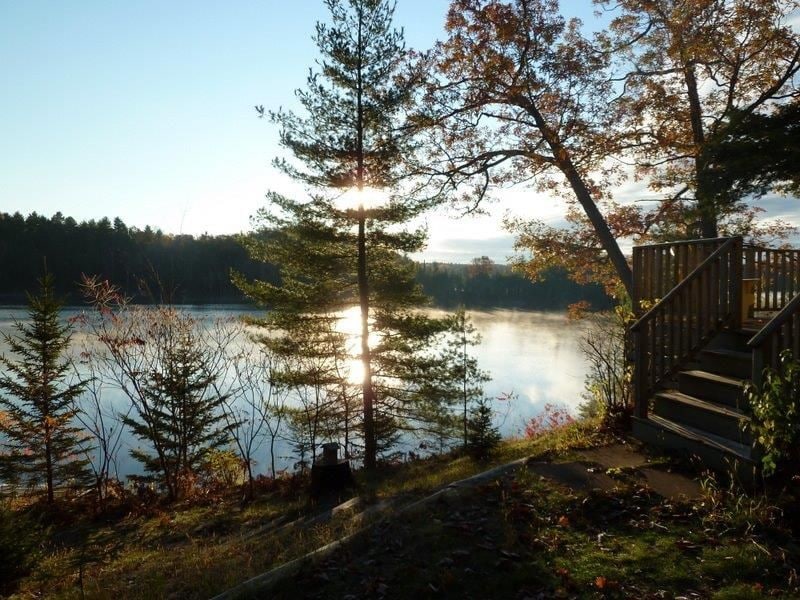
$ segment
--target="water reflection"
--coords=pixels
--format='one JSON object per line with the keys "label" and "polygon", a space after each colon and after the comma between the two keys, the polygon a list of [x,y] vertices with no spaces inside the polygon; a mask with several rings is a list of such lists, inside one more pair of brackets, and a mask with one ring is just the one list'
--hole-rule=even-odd
{"label": "water reflection", "polygon": [[510,401],[494,400],[494,406],[498,415],[505,415],[501,422],[501,431],[506,436],[520,434],[527,420],[542,411],[545,404],[550,403],[567,406],[573,413],[577,412],[587,367],[578,346],[583,325],[570,320],[562,313],[501,310],[491,311],[468,311],[469,315],[482,337],[482,344],[473,350],[481,367],[491,373],[492,381],[485,385],[486,395],[493,398],[503,397],[513,394],[516,398]]}
{"label": "water reflection", "polygon": [[[545,404],[550,403],[567,406],[574,414],[580,402],[586,367],[578,346],[583,325],[570,320],[560,313],[504,310],[467,312],[482,338],[482,343],[473,349],[481,368],[489,372],[493,379],[485,385],[485,394],[492,399],[501,431],[506,436],[521,434],[527,420],[541,412]],[[184,308],[198,318],[211,319],[232,318],[242,314],[260,315],[258,311],[240,306],[192,306]],[[26,319],[26,307],[0,307],[0,332],[13,334],[13,319]],[[138,465],[128,457],[129,450],[138,443],[130,439],[120,454],[120,474],[124,475],[138,470]],[[346,312],[342,322],[343,331],[353,335],[355,341],[360,328],[358,308]],[[277,449],[280,466],[287,467],[293,463],[288,445],[285,441]],[[127,401],[118,390],[108,390],[108,402],[115,407],[123,408]],[[348,378],[354,382],[360,382],[364,372],[359,361],[355,358]],[[264,444],[258,457],[257,471],[265,472],[270,461]],[[64,319],[78,314],[82,309],[72,308],[64,310]],[[432,316],[443,316],[445,311],[431,310]],[[0,338],[0,353],[8,350]],[[358,355],[357,344],[354,340],[353,356]],[[80,341],[75,335],[73,343]]]}

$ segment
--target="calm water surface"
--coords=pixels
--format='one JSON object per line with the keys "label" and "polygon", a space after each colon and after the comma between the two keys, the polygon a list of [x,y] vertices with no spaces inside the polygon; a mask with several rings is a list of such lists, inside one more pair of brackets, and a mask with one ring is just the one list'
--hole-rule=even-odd
{"label": "calm water surface", "polygon": [[[487,370],[493,379],[484,386],[485,394],[491,398],[512,398],[494,400],[497,423],[505,436],[517,435],[522,431],[527,420],[541,412],[545,404],[550,403],[565,406],[575,413],[579,404],[587,367],[578,347],[584,324],[570,320],[562,313],[503,310],[488,311],[467,311],[482,339],[481,344],[472,350],[482,369]],[[260,314],[246,307],[236,306],[193,306],[184,308],[199,317],[211,318],[230,317],[245,313]],[[26,319],[26,308],[20,307],[0,307],[0,332],[13,333],[12,326],[14,319]],[[129,439],[119,458],[120,475],[137,472],[137,464],[128,457],[128,450],[136,444],[136,440]],[[277,449],[280,467],[286,467],[293,463],[287,443],[282,442]],[[258,459],[258,471],[266,471],[269,463],[268,451],[265,442]],[[109,390],[109,401],[122,406],[126,403],[118,390]],[[80,309],[65,309],[64,319],[77,313]],[[0,352],[7,349],[0,340]],[[439,310],[430,312],[436,315],[445,314]]]}

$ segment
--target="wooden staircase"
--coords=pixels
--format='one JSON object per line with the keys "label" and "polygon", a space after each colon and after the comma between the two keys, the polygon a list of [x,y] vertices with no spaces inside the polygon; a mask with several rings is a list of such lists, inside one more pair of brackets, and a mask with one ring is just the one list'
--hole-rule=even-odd
{"label": "wooden staircase", "polygon": [[688,363],[651,398],[651,409],[645,418],[633,417],[633,435],[648,444],[698,457],[706,467],[719,471],[731,471],[744,481],[752,480],[757,461],[752,446],[744,386],[749,379],[752,361],[752,350],[747,347],[747,342],[755,333],[747,330],[729,330],[723,332],[710,342],[709,347],[700,352],[696,360]]}
{"label": "wooden staircase", "polygon": [[750,419],[743,388],[748,381],[759,381],[764,366],[776,366],[781,349],[793,349],[795,357],[800,357],[800,250],[769,250],[744,246],[740,238],[724,238],[634,248],[634,306],[652,304],[630,328],[633,345],[635,414],[633,420],[633,435],[646,443],[696,457],[706,466],[717,471],[729,472],[746,484],[753,480],[759,463],[749,427]]}

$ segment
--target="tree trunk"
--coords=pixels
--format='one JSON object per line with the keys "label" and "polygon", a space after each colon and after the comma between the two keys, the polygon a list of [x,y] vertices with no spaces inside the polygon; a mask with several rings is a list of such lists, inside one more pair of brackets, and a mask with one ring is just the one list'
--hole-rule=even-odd
{"label": "tree trunk", "polygon": [[252,461],[248,459],[246,462],[246,465],[248,477],[248,489],[247,500],[253,500],[254,496],[254,478],[252,470]]}
{"label": "tree trunk", "polygon": [[372,384],[371,361],[371,353],[369,343],[369,291],[367,277],[366,264],[365,216],[363,206],[359,210],[358,239],[358,282],[361,317],[361,360],[363,365],[364,375],[362,386],[364,417],[364,440],[365,446],[364,467],[369,470],[374,469],[376,465],[377,445],[374,418],[374,392]]}
{"label": "tree trunk", "polygon": [[47,503],[51,505],[54,501],[54,478],[53,471],[52,450],[50,438],[50,432],[46,431],[45,451],[46,471]]}
{"label": "tree trunk", "polygon": [[462,382],[463,386],[463,407],[464,411],[463,416],[463,425],[464,447],[466,448],[468,444],[468,405],[467,382],[467,342],[465,329],[466,327],[466,319],[461,323],[462,327],[462,374],[463,378]]}
{"label": "tree trunk", "polygon": [[[364,431],[365,445],[364,468],[371,471],[376,468],[377,445],[374,416],[374,389],[372,385],[371,358],[369,343],[369,288],[367,276],[366,237],[366,215],[362,199],[358,208],[358,258],[357,273],[359,300],[361,315],[361,357],[364,373],[362,388],[364,415]],[[360,5],[358,9],[358,38],[357,42],[358,54],[356,97],[356,158],[357,162],[356,183],[359,192],[363,192],[365,176],[364,161],[364,118],[362,73],[363,41],[362,37],[363,15]]]}
{"label": "tree trunk", "polygon": [[555,164],[565,177],[593,227],[602,247],[605,251],[629,297],[633,298],[633,278],[631,268],[627,261],[602,214],[599,210],[585,182],[575,166],[568,151],[562,144],[556,133],[551,128],[534,103],[525,99],[517,98],[517,102],[532,116],[544,140],[549,147],[553,155]]}
{"label": "tree trunk", "polygon": [[692,128],[692,137],[695,149],[695,199],[700,221],[701,237],[706,238],[718,238],[717,210],[713,191],[701,184],[702,173],[706,167],[702,151],[705,144],[705,138],[702,117],[702,106],[693,64],[687,64],[684,70],[684,78],[686,86],[690,112],[690,120]]}
{"label": "tree trunk", "polygon": [[583,179],[577,171],[565,152],[563,158],[559,157],[557,164],[566,177],[577,199],[594,228],[602,246],[609,258],[629,297],[633,298],[633,278],[631,269],[615,238],[610,230],[606,221],[593,199]]}

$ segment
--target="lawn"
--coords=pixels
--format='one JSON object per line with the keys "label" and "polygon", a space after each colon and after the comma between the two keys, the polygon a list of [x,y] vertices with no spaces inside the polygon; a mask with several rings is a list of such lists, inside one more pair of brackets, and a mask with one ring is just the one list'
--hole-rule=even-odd
{"label": "lawn", "polygon": [[[262,491],[254,502],[243,504],[238,496],[222,494],[172,506],[141,506],[100,517],[76,514],[65,509],[46,534],[43,554],[29,574],[17,583],[14,598],[206,598],[351,533],[348,544],[278,584],[268,596],[291,598],[444,598],[639,597],[794,597],[797,591],[798,548],[777,501],[720,490],[709,479],[702,497],[691,502],[668,501],[641,486],[628,472],[609,473],[619,484],[607,491],[574,491],[538,476],[525,466],[476,486],[456,488],[413,510],[397,511],[450,483],[519,458],[559,462],[574,459],[576,450],[610,443],[611,435],[597,432],[595,423],[578,423],[532,439],[505,441],[489,463],[477,463],[466,456],[441,456],[406,464],[386,466],[370,478],[358,473],[360,504],[331,514],[328,506],[308,501],[304,480],[287,480]],[[362,512],[375,505],[387,507],[382,511]]]}

